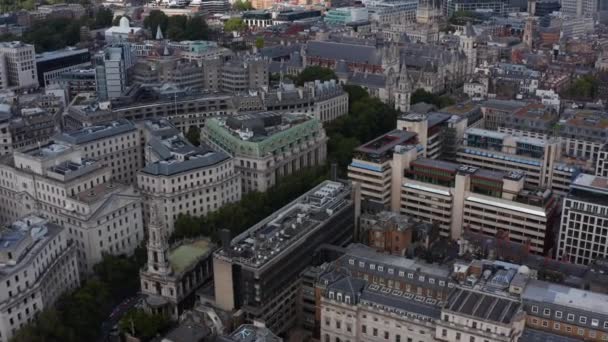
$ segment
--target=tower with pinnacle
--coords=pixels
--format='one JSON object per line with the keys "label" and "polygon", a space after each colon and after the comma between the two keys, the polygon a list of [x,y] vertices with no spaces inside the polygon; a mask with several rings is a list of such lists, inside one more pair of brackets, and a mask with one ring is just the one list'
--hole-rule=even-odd
{"label": "tower with pinnacle", "polygon": [[149,273],[161,275],[168,275],[172,273],[171,267],[168,258],[168,254],[169,246],[166,234],[166,230],[163,226],[162,220],[158,214],[158,208],[155,204],[151,210],[151,214],[149,228],[149,237],[147,245],[148,260],[147,269]]}

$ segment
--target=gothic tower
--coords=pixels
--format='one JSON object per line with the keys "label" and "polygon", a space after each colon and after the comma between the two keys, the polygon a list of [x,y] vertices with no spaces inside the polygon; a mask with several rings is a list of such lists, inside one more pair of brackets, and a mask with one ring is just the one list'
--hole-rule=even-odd
{"label": "gothic tower", "polygon": [[155,203],[151,208],[151,214],[149,226],[149,237],[147,246],[148,258],[148,265],[147,270],[149,273],[161,275],[168,275],[172,273],[172,270],[168,258],[168,254],[169,246],[166,234],[166,228],[165,228],[158,212],[159,211],[158,207]]}
{"label": "gothic tower", "polygon": [[471,75],[474,71],[476,66],[477,60],[476,38],[475,33],[472,26],[470,22],[467,22],[463,32],[459,35],[459,42],[460,50],[466,55],[467,61],[465,73],[467,75]]}
{"label": "gothic tower", "polygon": [[412,88],[407,69],[405,64],[401,64],[400,69],[399,75],[396,79],[396,83],[394,93],[394,101],[395,109],[399,111],[404,113],[409,112],[410,108],[410,104]]}
{"label": "gothic tower", "polygon": [[528,16],[525,23],[523,38],[523,43],[529,48],[533,48],[534,42],[533,43],[535,31],[535,12],[536,0],[528,0]]}

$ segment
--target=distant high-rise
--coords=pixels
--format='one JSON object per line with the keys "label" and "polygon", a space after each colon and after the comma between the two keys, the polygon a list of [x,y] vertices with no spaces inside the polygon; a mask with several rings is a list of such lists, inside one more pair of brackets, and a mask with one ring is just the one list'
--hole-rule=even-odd
{"label": "distant high-rise", "polygon": [[561,0],[561,12],[566,15],[573,17],[579,18],[584,17],[594,17],[597,13],[599,6],[601,5],[605,7],[608,7],[606,4],[602,4],[606,0]]}
{"label": "distant high-rise", "polygon": [[130,43],[119,43],[106,48],[104,51],[96,56],[96,65],[97,87],[98,96],[100,100],[108,100],[120,96],[128,84],[128,69],[134,65],[135,60]]}
{"label": "distant high-rise", "polygon": [[34,45],[21,43],[20,41],[0,43],[0,90],[11,88],[29,88],[38,86]]}

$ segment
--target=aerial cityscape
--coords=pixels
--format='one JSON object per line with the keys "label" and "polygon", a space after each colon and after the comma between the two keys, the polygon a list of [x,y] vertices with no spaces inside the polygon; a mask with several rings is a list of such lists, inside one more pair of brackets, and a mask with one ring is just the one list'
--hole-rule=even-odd
{"label": "aerial cityscape", "polygon": [[608,341],[608,0],[0,0],[0,342],[543,342]]}

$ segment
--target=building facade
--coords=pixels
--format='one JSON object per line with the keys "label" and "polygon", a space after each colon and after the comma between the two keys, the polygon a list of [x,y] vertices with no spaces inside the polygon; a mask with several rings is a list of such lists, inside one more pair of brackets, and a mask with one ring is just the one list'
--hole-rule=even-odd
{"label": "building facade", "polygon": [[2,263],[0,269],[2,273],[1,282],[2,303],[0,307],[0,341],[7,342],[23,326],[34,321],[38,313],[51,307],[60,296],[77,288],[80,284],[75,245],[70,240],[66,229],[43,218],[35,215],[28,215],[17,220],[3,229],[0,241],[3,247],[0,256]]}
{"label": "building facade", "polygon": [[202,136],[204,141],[234,157],[236,169],[240,172],[242,179],[242,192],[265,191],[274,185],[282,177],[309,167],[323,165],[326,158],[326,147],[327,137],[320,121],[302,114],[285,114],[270,112],[260,112],[236,116],[225,119],[214,118],[207,120],[206,124],[202,131]]}

